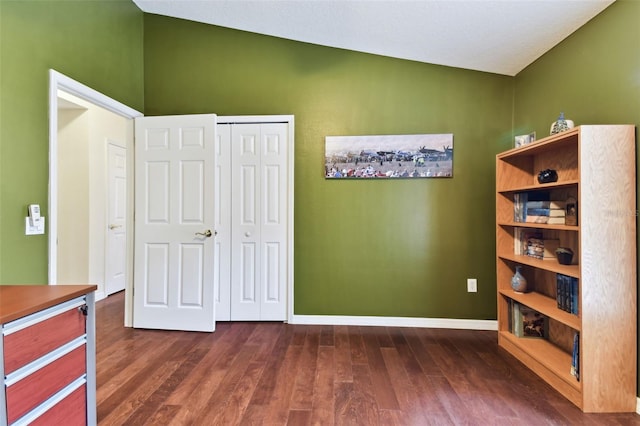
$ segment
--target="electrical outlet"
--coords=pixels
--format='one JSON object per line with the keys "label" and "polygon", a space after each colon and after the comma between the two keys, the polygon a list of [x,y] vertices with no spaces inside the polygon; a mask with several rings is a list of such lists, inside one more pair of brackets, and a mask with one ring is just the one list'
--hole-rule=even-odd
{"label": "electrical outlet", "polygon": [[468,278],[470,279],[467,279],[467,291],[470,292],[477,292],[477,279],[472,278]]}

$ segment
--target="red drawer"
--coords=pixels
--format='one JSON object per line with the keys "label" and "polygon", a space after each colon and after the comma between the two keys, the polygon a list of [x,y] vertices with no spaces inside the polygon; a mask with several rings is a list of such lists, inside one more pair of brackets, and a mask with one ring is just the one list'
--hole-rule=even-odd
{"label": "red drawer", "polygon": [[28,412],[83,375],[86,370],[86,346],[82,345],[65,355],[6,388],[7,412],[9,423],[18,419]]}
{"label": "red drawer", "polygon": [[84,334],[86,329],[86,318],[76,307],[67,311],[4,337],[4,352],[5,356],[4,365],[6,375],[63,345]]}
{"label": "red drawer", "polygon": [[32,426],[84,426],[87,424],[86,407],[86,385],[82,385],[68,396],[30,424]]}

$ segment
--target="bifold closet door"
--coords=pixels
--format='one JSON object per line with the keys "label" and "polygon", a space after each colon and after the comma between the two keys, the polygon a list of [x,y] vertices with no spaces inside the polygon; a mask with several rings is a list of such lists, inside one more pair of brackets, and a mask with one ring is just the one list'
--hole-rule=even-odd
{"label": "bifold closet door", "polygon": [[[286,123],[265,123],[261,124],[231,124],[231,167],[230,268],[230,320],[286,320],[287,265],[287,184],[288,127]],[[224,207],[225,203],[222,199],[220,205]],[[219,284],[223,285],[222,275]]]}

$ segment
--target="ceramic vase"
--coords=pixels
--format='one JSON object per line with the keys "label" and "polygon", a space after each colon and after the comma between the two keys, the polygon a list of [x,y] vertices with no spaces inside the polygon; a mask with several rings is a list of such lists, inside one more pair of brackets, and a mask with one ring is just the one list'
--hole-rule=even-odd
{"label": "ceramic vase", "polygon": [[551,124],[550,131],[551,135],[559,133],[570,129],[574,127],[574,122],[571,120],[565,119],[563,111],[561,113],[557,120]]}
{"label": "ceramic vase", "polygon": [[515,273],[511,279],[511,286],[514,291],[520,293],[527,293],[527,281],[521,273],[522,266],[518,265]]}

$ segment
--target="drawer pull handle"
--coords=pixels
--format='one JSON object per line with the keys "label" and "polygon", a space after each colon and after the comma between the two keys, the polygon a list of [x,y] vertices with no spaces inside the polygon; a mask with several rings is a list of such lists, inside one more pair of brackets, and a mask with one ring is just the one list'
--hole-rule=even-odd
{"label": "drawer pull handle", "polygon": [[78,308],[78,309],[84,316],[88,316],[88,307],[85,305]]}

